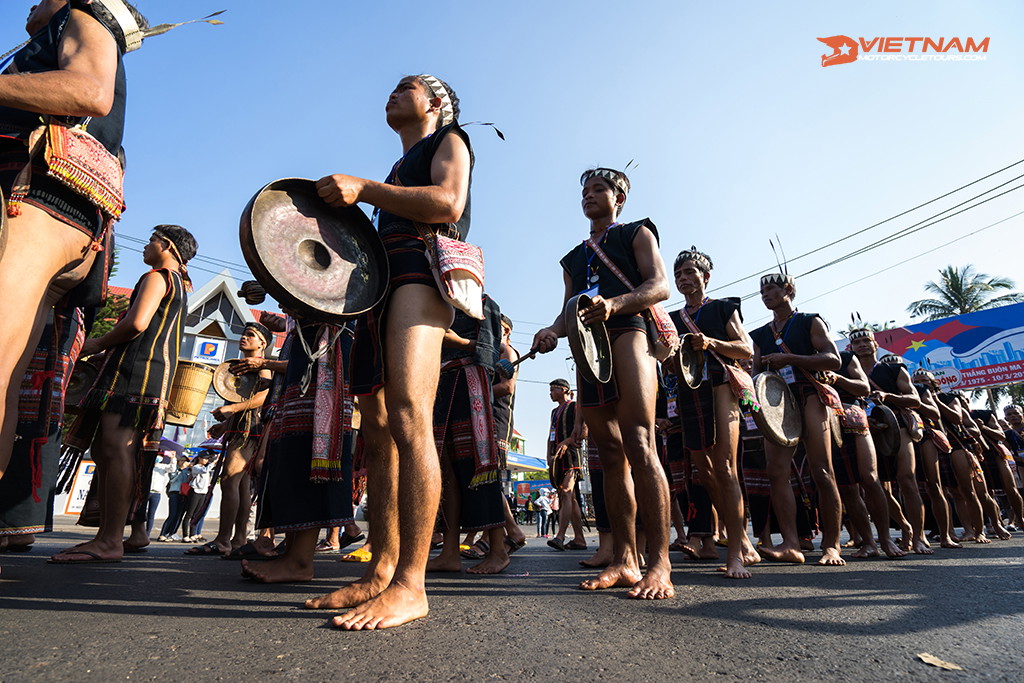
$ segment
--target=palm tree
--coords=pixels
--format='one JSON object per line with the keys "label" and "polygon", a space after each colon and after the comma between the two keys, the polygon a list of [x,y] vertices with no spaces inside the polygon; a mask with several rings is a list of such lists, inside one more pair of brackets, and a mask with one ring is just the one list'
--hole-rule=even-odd
{"label": "palm tree", "polygon": [[969,264],[959,268],[950,265],[940,271],[939,283],[928,281],[924,287],[927,292],[934,294],[936,298],[919,300],[912,303],[906,308],[913,318],[923,317],[927,321],[939,319],[1024,301],[1024,294],[1011,291],[1005,294],[996,294],[1001,291],[1011,290],[1015,289],[1015,283],[1008,278],[990,276],[976,271],[973,265]]}

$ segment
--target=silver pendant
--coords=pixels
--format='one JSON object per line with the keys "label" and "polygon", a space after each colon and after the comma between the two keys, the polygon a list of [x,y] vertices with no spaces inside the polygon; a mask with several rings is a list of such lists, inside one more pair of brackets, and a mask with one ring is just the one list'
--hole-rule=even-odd
{"label": "silver pendant", "polygon": [[783,339],[779,338],[775,340],[775,343],[776,345],[781,347],[783,343]]}

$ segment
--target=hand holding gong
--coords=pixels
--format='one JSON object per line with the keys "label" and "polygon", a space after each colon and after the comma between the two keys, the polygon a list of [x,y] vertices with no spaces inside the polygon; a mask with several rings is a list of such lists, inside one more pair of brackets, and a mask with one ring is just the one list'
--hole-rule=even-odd
{"label": "hand holding gong", "polygon": [[598,295],[591,298],[591,305],[585,308],[580,311],[580,318],[584,324],[588,326],[598,322],[606,322],[614,313],[614,307],[611,300],[604,299],[602,296]]}

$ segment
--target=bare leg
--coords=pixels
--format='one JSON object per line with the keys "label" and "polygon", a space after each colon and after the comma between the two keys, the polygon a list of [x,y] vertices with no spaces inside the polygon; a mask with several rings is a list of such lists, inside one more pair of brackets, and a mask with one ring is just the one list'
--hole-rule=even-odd
{"label": "bare leg", "polygon": [[714,448],[696,458],[702,481],[713,502],[714,508],[724,523],[728,545],[728,555],[724,573],[727,578],[745,579],[751,576],[745,567],[760,562],[760,557],[750,542],[746,532],[746,522],[737,466],[740,415],[738,402],[728,385],[714,386],[715,415],[717,439]]}
{"label": "bare leg", "polygon": [[950,513],[946,499],[943,492],[938,461],[938,453],[933,443],[922,441],[917,447],[922,450],[922,461],[927,489],[933,515],[939,532],[941,548],[958,548],[963,547],[951,538],[948,533],[950,526]]}
{"label": "bare leg", "polygon": [[346,609],[360,605],[381,593],[391,581],[398,561],[398,457],[396,448],[387,426],[387,413],[384,403],[384,388],[373,395],[360,397],[361,425],[366,456],[367,480],[367,504],[369,517],[372,521],[367,545],[373,544],[372,558],[362,577],[326,595],[307,600],[305,606],[310,609]]}
{"label": "bare leg", "polygon": [[848,438],[856,438],[858,466],[861,477],[860,485],[868,512],[874,521],[880,549],[890,558],[900,557],[905,554],[892,539],[889,526],[890,513],[888,495],[878,477],[877,460],[873,442],[870,435],[848,435]]}
{"label": "bare leg", "polygon": [[975,490],[972,478],[972,464],[965,451],[958,449],[951,452],[951,458],[957,481],[958,489],[963,497],[967,512],[966,516],[961,514],[961,519],[965,526],[970,525],[969,531],[972,533],[974,542],[979,543],[990,543],[984,532],[983,513],[981,504]]}
{"label": "bare leg", "polygon": [[[441,553],[427,562],[426,567],[426,572],[462,572],[462,564],[459,539],[460,535],[460,525],[461,493],[452,464],[450,449],[446,444],[445,452],[442,456],[441,461],[444,494],[441,503],[446,525],[443,534],[443,542]],[[467,544],[473,543],[467,537]]]}
{"label": "bare leg", "polygon": [[822,532],[821,547],[823,555],[817,564],[825,566],[841,566],[846,563],[840,556],[841,504],[832,466],[831,455],[832,440],[828,425],[826,408],[814,395],[806,398],[804,405],[804,428],[802,438],[808,457],[808,465],[817,488]]}
{"label": "bare leg", "polygon": [[903,502],[903,508],[912,530],[911,549],[918,554],[929,554],[933,552],[927,545],[924,533],[924,511],[923,502],[918,490],[915,469],[915,459],[912,442],[906,429],[900,428],[901,441],[900,450],[898,454],[897,477]]}
{"label": "bare leg", "polygon": [[242,560],[242,575],[261,583],[286,583],[311,581],[313,577],[313,559],[317,540],[319,536],[319,527],[288,533],[287,549],[281,557],[267,561],[251,563],[247,560]]}
{"label": "bare leg", "polygon": [[[861,539],[858,544],[859,549],[851,556],[857,559],[879,557],[880,552],[872,534],[866,505],[861,497],[861,489],[859,484],[852,484],[839,486],[840,495],[848,516],[848,523],[851,530],[851,539],[855,537]],[[852,434],[845,434],[843,438],[852,438]]]}
{"label": "bare leg", "polygon": [[124,529],[131,504],[135,473],[135,453],[141,442],[142,434],[129,427],[119,427],[120,414],[104,413],[100,417],[100,424],[91,452],[97,463],[97,474],[102,477],[100,492],[101,520],[96,535],[92,540],[53,556],[53,560],[59,562],[73,562],[87,558],[82,552],[91,552],[104,559],[120,559],[124,552]]}
{"label": "bare leg", "polygon": [[771,501],[783,539],[781,544],[773,547],[763,546],[758,551],[768,560],[795,563],[803,563],[805,558],[800,548],[800,540],[796,525],[796,502],[790,481],[791,469],[796,447],[782,447],[766,438],[764,443],[770,487]]}
{"label": "bare leg", "polygon": [[[244,542],[244,537],[250,506],[248,497],[242,500],[242,485],[248,493],[248,474],[244,472],[246,460],[240,449],[232,448],[227,451],[220,484],[221,490],[221,501],[218,533],[212,542],[223,552],[230,552],[231,548],[241,546]],[[235,544],[239,537],[243,538],[240,543]],[[240,514],[244,508],[244,515]]]}
{"label": "bare leg", "polygon": [[386,402],[389,428],[400,456],[398,470],[398,493],[400,552],[394,576],[386,589],[376,597],[332,621],[335,626],[348,630],[389,628],[426,616],[428,607],[425,585],[425,570],[429,555],[433,525],[440,498],[440,467],[433,435],[433,406],[439,378],[442,337],[452,322],[453,311],[434,288],[421,285],[405,285],[391,292],[387,318],[385,366],[387,371]]}
{"label": "bare leg", "polygon": [[589,558],[578,561],[581,566],[593,568],[601,568],[606,567],[613,561],[611,532],[599,531],[598,534],[599,543],[596,552]]}
{"label": "bare leg", "polygon": [[90,238],[83,233],[51,217],[41,209],[25,204],[20,216],[8,219],[5,231],[6,243],[0,242],[0,318],[4,323],[0,328],[0,395],[4,399],[0,406],[0,478],[6,470],[12,453],[16,429],[18,396],[22,379],[41,334],[47,309],[87,275],[95,254],[89,248]]}
{"label": "bare leg", "polygon": [[[629,590],[630,597],[645,599],[664,599],[675,595],[671,580],[671,564],[668,554],[670,516],[668,482],[658,458],[655,446],[654,415],[655,394],[657,385],[655,360],[651,353],[646,335],[638,332],[622,334],[613,344],[615,372],[620,398],[611,408],[621,445],[622,463],[614,450],[609,459],[617,471],[611,477],[599,439],[598,446],[605,472],[606,501],[612,514],[611,500],[624,494],[629,498],[618,521],[632,526],[636,509],[641,515],[649,549],[646,574]],[[615,584],[627,579],[631,560],[634,566],[635,529],[624,530],[620,539],[616,539],[616,518],[610,514],[612,526],[615,557],[623,559]],[[591,431],[598,413],[584,408],[584,416]],[[598,584],[606,574],[613,573],[617,563],[613,562],[597,580]],[[581,587],[586,589],[605,587],[584,581]],[[632,547],[619,549],[619,544],[631,542]],[[634,480],[637,498],[632,496]],[[604,436],[610,436],[606,426]]]}
{"label": "bare leg", "polygon": [[1000,479],[1012,513],[1012,523],[1019,528],[1024,527],[1024,500],[1017,489],[1012,472],[1008,464],[1005,460],[1001,460],[999,468]]}
{"label": "bare leg", "polygon": [[1013,537],[1002,524],[1001,512],[998,504],[991,495],[984,480],[974,482],[976,492],[982,506],[992,523],[993,530],[999,540],[1008,540]]}
{"label": "bare leg", "polygon": [[467,569],[467,573],[488,575],[501,573],[510,563],[507,547],[504,542],[505,538],[505,532],[504,525],[490,529],[486,532],[489,539],[489,550],[485,559],[478,564]]}

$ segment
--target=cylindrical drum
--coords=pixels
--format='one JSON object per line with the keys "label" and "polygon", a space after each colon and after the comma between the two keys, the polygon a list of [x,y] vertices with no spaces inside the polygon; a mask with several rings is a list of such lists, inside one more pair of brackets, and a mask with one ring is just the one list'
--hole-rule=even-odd
{"label": "cylindrical drum", "polygon": [[166,423],[173,425],[190,427],[194,425],[201,410],[212,383],[215,369],[211,366],[198,362],[179,360],[172,382],[170,393],[168,399],[168,407],[166,415]]}

